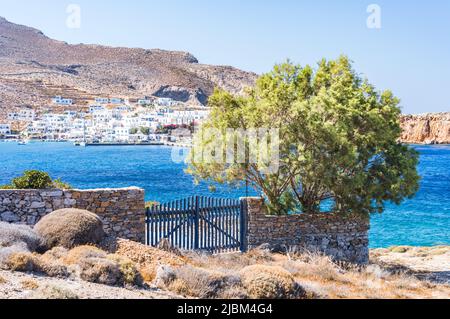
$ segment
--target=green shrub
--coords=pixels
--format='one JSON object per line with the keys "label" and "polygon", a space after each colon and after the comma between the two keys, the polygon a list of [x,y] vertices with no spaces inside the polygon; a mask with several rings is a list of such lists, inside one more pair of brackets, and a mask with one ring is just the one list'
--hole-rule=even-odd
{"label": "green shrub", "polygon": [[48,173],[43,172],[34,170],[29,171],[25,171],[23,176],[12,179],[12,186],[17,189],[45,189],[52,188],[53,185],[52,180]]}
{"label": "green shrub", "polygon": [[71,189],[70,185],[61,181],[60,179],[52,180],[48,173],[40,171],[34,170],[29,170],[24,172],[23,176],[18,177],[13,179],[10,185],[6,185],[0,186],[0,189],[49,189],[53,188],[62,189]]}

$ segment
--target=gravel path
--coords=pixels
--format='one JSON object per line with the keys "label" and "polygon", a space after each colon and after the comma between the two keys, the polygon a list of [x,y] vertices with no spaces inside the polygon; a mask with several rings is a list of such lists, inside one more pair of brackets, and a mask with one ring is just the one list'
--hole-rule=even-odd
{"label": "gravel path", "polygon": [[0,270],[0,299],[39,299],[49,297],[49,291],[54,293],[55,289],[61,295],[77,296],[80,299],[175,299],[180,297],[172,293],[168,292],[152,287],[147,289],[123,288],[106,286],[73,279],[60,279],[47,277],[43,277],[30,274]]}

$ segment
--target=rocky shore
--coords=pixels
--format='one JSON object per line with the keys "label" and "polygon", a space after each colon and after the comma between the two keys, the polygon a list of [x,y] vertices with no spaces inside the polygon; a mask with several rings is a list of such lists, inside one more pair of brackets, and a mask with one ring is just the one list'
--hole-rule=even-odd
{"label": "rocky shore", "polygon": [[445,113],[433,113],[417,115],[406,115],[402,116],[401,121],[402,132],[401,141],[410,144],[425,144],[429,145],[440,144],[450,144],[450,112]]}

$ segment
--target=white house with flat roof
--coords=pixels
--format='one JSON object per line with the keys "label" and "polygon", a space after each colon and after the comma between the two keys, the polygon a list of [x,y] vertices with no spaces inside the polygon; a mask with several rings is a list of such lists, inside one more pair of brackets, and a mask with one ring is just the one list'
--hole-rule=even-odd
{"label": "white house with flat roof", "polygon": [[100,97],[96,98],[95,97],[95,102],[99,104],[108,104],[109,102],[109,98],[105,98]]}
{"label": "white house with flat roof", "polygon": [[0,124],[0,135],[4,136],[12,134],[11,133],[11,128],[10,124]]}
{"label": "white house with flat roof", "polygon": [[92,105],[90,106],[89,107],[89,112],[92,113],[99,111],[103,111],[107,109],[104,106],[100,105]]}
{"label": "white house with flat roof", "polygon": [[34,110],[30,109],[23,109],[18,112],[16,112],[8,113],[7,117],[9,121],[23,121],[30,122],[35,120],[36,118],[36,114]]}
{"label": "white house with flat roof", "polygon": [[170,98],[158,98],[156,101],[157,104],[161,106],[164,106],[169,107],[174,105],[178,103],[174,100]]}
{"label": "white house with flat roof", "polygon": [[111,98],[110,100],[109,98],[109,103],[112,104],[120,104],[124,103],[124,100],[120,98]]}
{"label": "white house with flat roof", "polygon": [[71,99],[63,98],[60,96],[56,96],[52,99],[52,103],[54,104],[61,105],[71,105],[73,104],[73,100]]}

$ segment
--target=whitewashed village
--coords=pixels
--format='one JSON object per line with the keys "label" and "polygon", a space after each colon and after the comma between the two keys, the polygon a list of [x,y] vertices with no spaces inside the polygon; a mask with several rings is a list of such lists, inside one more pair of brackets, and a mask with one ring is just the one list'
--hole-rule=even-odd
{"label": "whitewashed village", "polygon": [[73,142],[76,146],[111,144],[140,144],[171,145],[176,144],[189,146],[191,142],[191,133],[210,115],[207,107],[192,105],[168,98],[146,97],[133,101],[121,98],[96,97],[83,111],[68,110],[74,103],[73,99],[56,96],[50,102],[50,110],[54,107],[64,107],[66,110],[61,112],[47,111],[39,114],[31,108],[23,108],[18,111],[9,113],[5,123],[0,123],[0,138],[7,141],[17,141],[22,144],[26,144],[31,140],[54,142]]}

